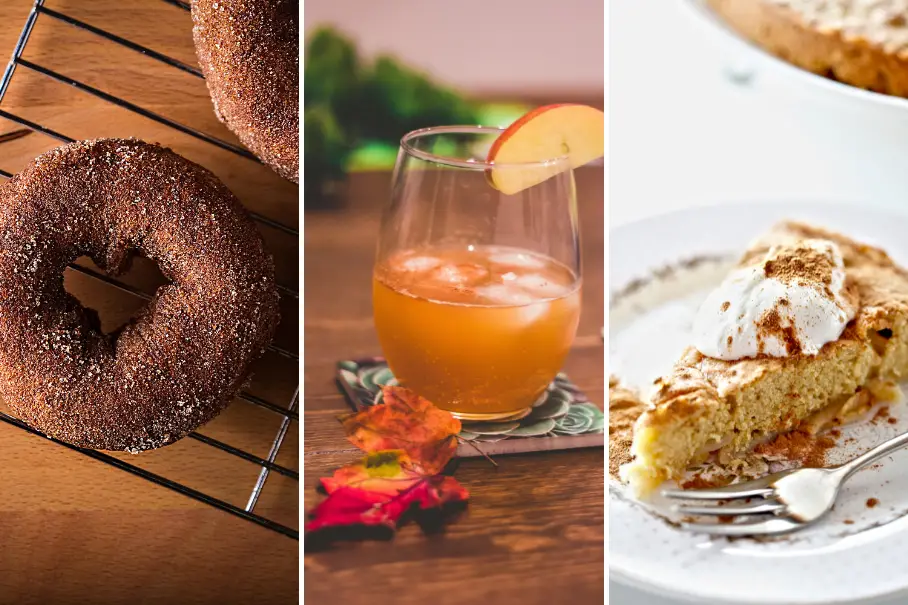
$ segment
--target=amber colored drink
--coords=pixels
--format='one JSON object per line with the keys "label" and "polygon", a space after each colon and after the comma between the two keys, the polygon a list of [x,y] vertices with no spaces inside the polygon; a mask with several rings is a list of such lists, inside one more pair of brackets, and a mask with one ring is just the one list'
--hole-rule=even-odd
{"label": "amber colored drink", "polygon": [[502,419],[527,409],[541,396],[562,365],[574,337],[580,315],[580,280],[566,267],[545,256],[514,248],[471,246],[458,249],[434,248],[398,252],[376,266],[373,279],[373,301],[375,322],[383,352],[400,383],[465,420]]}

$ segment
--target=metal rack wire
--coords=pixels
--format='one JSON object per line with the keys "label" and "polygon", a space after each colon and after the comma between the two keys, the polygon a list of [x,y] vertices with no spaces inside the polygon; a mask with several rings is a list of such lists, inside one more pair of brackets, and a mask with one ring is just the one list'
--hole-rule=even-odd
{"label": "metal rack wire", "polygon": [[[162,54],[72,17],[44,6],[44,0],[36,0],[18,39],[11,59],[0,80],[0,117],[22,126],[22,130],[8,134],[0,143],[34,131],[66,144],[75,140],[40,124],[33,122],[3,109],[2,103],[17,69],[28,70],[74,88],[163,125],[254,162],[258,159],[245,149],[175,121],[22,57],[29,39],[40,17],[64,23],[201,79],[203,75],[198,68]],[[298,471],[277,464],[275,460],[292,423],[299,421],[298,386],[286,408],[244,391],[236,396],[248,404],[257,406],[282,416],[281,424],[273,440],[267,457],[263,458],[197,432],[191,433],[189,438],[260,466],[260,470],[245,507],[240,507],[134,465],[102,452],[83,449],[52,439],[56,443],[147,480],[297,540],[299,531],[255,513],[255,508],[270,473],[274,472],[296,481],[300,480]],[[98,280],[144,300],[151,300],[151,295],[90,268],[72,264],[69,268],[93,279]],[[252,212],[253,218],[260,223],[290,236],[299,237],[298,230]],[[45,436],[15,417],[0,412],[0,421],[37,435]],[[298,361],[298,354],[271,344],[267,351],[285,358]],[[278,285],[282,298],[298,300],[298,291],[294,286]],[[159,0],[188,12],[191,5],[179,0]],[[0,168],[0,178],[9,178],[13,174]]]}

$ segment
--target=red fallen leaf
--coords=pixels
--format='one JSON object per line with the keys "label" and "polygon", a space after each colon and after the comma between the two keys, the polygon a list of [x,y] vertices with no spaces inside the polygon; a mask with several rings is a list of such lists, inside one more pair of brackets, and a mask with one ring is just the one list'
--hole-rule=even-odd
{"label": "red fallen leaf", "polygon": [[[425,399],[406,389],[398,387],[383,387],[384,403],[339,418],[351,442],[368,454],[362,460],[336,470],[332,476],[321,479],[321,485],[329,496],[310,512],[310,521],[306,526],[306,532],[322,531],[318,535],[329,542],[337,539],[338,534],[327,530],[344,531],[353,528],[368,528],[393,532],[407,512],[414,508],[423,511],[438,509],[449,503],[465,502],[470,495],[453,477],[438,474],[453,456],[457,448],[456,436],[460,431],[460,422]],[[423,515],[421,521],[427,521],[430,517]],[[358,530],[356,537],[364,537]]]}
{"label": "red fallen leaf", "polygon": [[395,529],[403,516],[412,508],[423,510],[433,509],[445,504],[466,501],[469,493],[452,477],[436,475],[419,479],[408,488],[392,496],[384,493],[364,490],[356,487],[344,486],[338,487],[323,501],[310,512],[310,521],[304,529],[308,532],[345,526],[358,525]]}
{"label": "red fallen leaf", "polygon": [[391,497],[408,488],[423,478],[424,474],[414,467],[408,455],[402,450],[389,450],[368,454],[360,462],[343,467],[335,471],[333,477],[320,479],[322,486],[329,495],[341,488],[349,487]]}
{"label": "red fallen leaf", "polygon": [[404,450],[415,464],[427,474],[439,473],[453,456],[457,448],[456,435],[461,431],[461,423],[449,413],[436,407],[426,399],[403,387],[383,386],[384,403],[372,406],[359,412],[339,417],[350,441],[365,452],[375,452],[385,450]]}

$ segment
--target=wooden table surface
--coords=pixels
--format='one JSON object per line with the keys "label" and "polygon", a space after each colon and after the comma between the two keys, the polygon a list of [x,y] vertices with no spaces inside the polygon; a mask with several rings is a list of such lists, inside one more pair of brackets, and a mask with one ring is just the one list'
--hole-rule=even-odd
{"label": "wooden table surface", "polygon": [[[0,422],[0,604],[90,603],[94,605],[147,604],[277,604],[298,602],[299,542]],[[250,209],[296,228],[298,224],[298,187],[277,177],[265,167],[182,134],[20,66],[0,109],[43,124],[70,137],[132,136],[165,144],[216,172]],[[203,80],[41,14],[23,58],[225,140],[237,141],[215,118]],[[46,6],[195,66],[189,13],[162,0],[47,0]],[[188,439],[158,451],[117,457],[242,507],[246,502],[259,473],[259,466]],[[200,432],[265,458],[282,419],[278,414],[238,401]],[[68,270],[65,287],[87,305],[97,308],[107,329],[124,322],[142,301]],[[298,383],[298,363],[269,354],[257,367],[251,391],[279,405],[287,406]],[[299,482],[271,473],[255,511],[292,528],[298,527]],[[0,144],[0,169],[15,173],[39,153],[59,144],[43,134],[34,133]],[[263,227],[262,232],[274,254],[280,282],[295,288],[298,283],[298,238]],[[31,0],[0,0],[0,64],[5,65],[32,5]],[[298,302],[293,298],[282,301],[284,315],[275,344],[298,351]],[[298,470],[298,422],[293,422],[276,463]],[[123,279],[150,292],[160,281],[160,276],[147,260]],[[0,118],[0,136],[19,131],[21,126]]]}
{"label": "wooden table surface", "polygon": [[[307,553],[304,558],[306,603],[313,605],[492,603],[525,605],[561,603],[596,604],[604,602],[604,449],[590,449],[497,457],[497,470],[482,459],[465,459],[455,475],[471,493],[469,508],[442,535],[426,536],[414,525],[404,527],[391,542],[343,543],[327,551]],[[304,505],[307,511],[323,497],[316,492],[317,478],[327,476],[359,455],[345,439],[335,416],[348,408],[334,383],[334,365],[339,360],[380,354],[372,323],[370,277],[381,209],[388,198],[390,177],[387,173],[352,174],[344,201],[338,208],[306,210],[305,221]],[[603,256],[603,169],[583,168],[577,174],[584,271],[583,308],[577,338],[565,369],[569,375],[600,408],[604,401],[604,355],[601,331],[604,319]]]}

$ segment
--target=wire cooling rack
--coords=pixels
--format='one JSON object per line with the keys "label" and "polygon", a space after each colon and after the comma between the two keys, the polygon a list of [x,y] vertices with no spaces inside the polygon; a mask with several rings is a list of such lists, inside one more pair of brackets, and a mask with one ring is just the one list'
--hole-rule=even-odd
{"label": "wire cooling rack", "polygon": [[[257,158],[245,149],[175,121],[22,57],[29,39],[39,20],[52,20],[67,24],[199,78],[204,78],[199,69],[45,6],[43,0],[36,0],[21,32],[9,63],[0,82],[0,117],[22,126],[23,130],[6,135],[6,141],[34,131],[66,144],[75,140],[40,124],[3,110],[3,99],[17,70],[26,70],[40,74],[195,138],[255,162]],[[274,462],[292,423],[299,421],[297,386],[288,405],[284,407],[244,391],[236,396],[246,404],[261,407],[283,417],[266,459],[197,432],[192,433],[187,437],[257,465],[260,471],[245,506],[240,507],[134,465],[102,452],[78,448],[54,439],[49,439],[63,446],[204,503],[298,540],[299,531],[255,513],[255,508],[270,473],[274,472],[299,482],[299,472]],[[148,293],[116,280],[93,269],[74,264],[69,268],[147,301],[153,297]],[[299,238],[298,230],[252,212],[255,221],[294,237]],[[30,433],[46,437],[20,420],[0,411],[0,420]],[[269,353],[298,361],[298,354],[273,345],[268,348]],[[294,286],[278,285],[282,298],[298,300],[298,291]],[[190,4],[177,0],[159,0],[188,12]],[[13,174],[0,168],[0,178],[9,178]]]}

